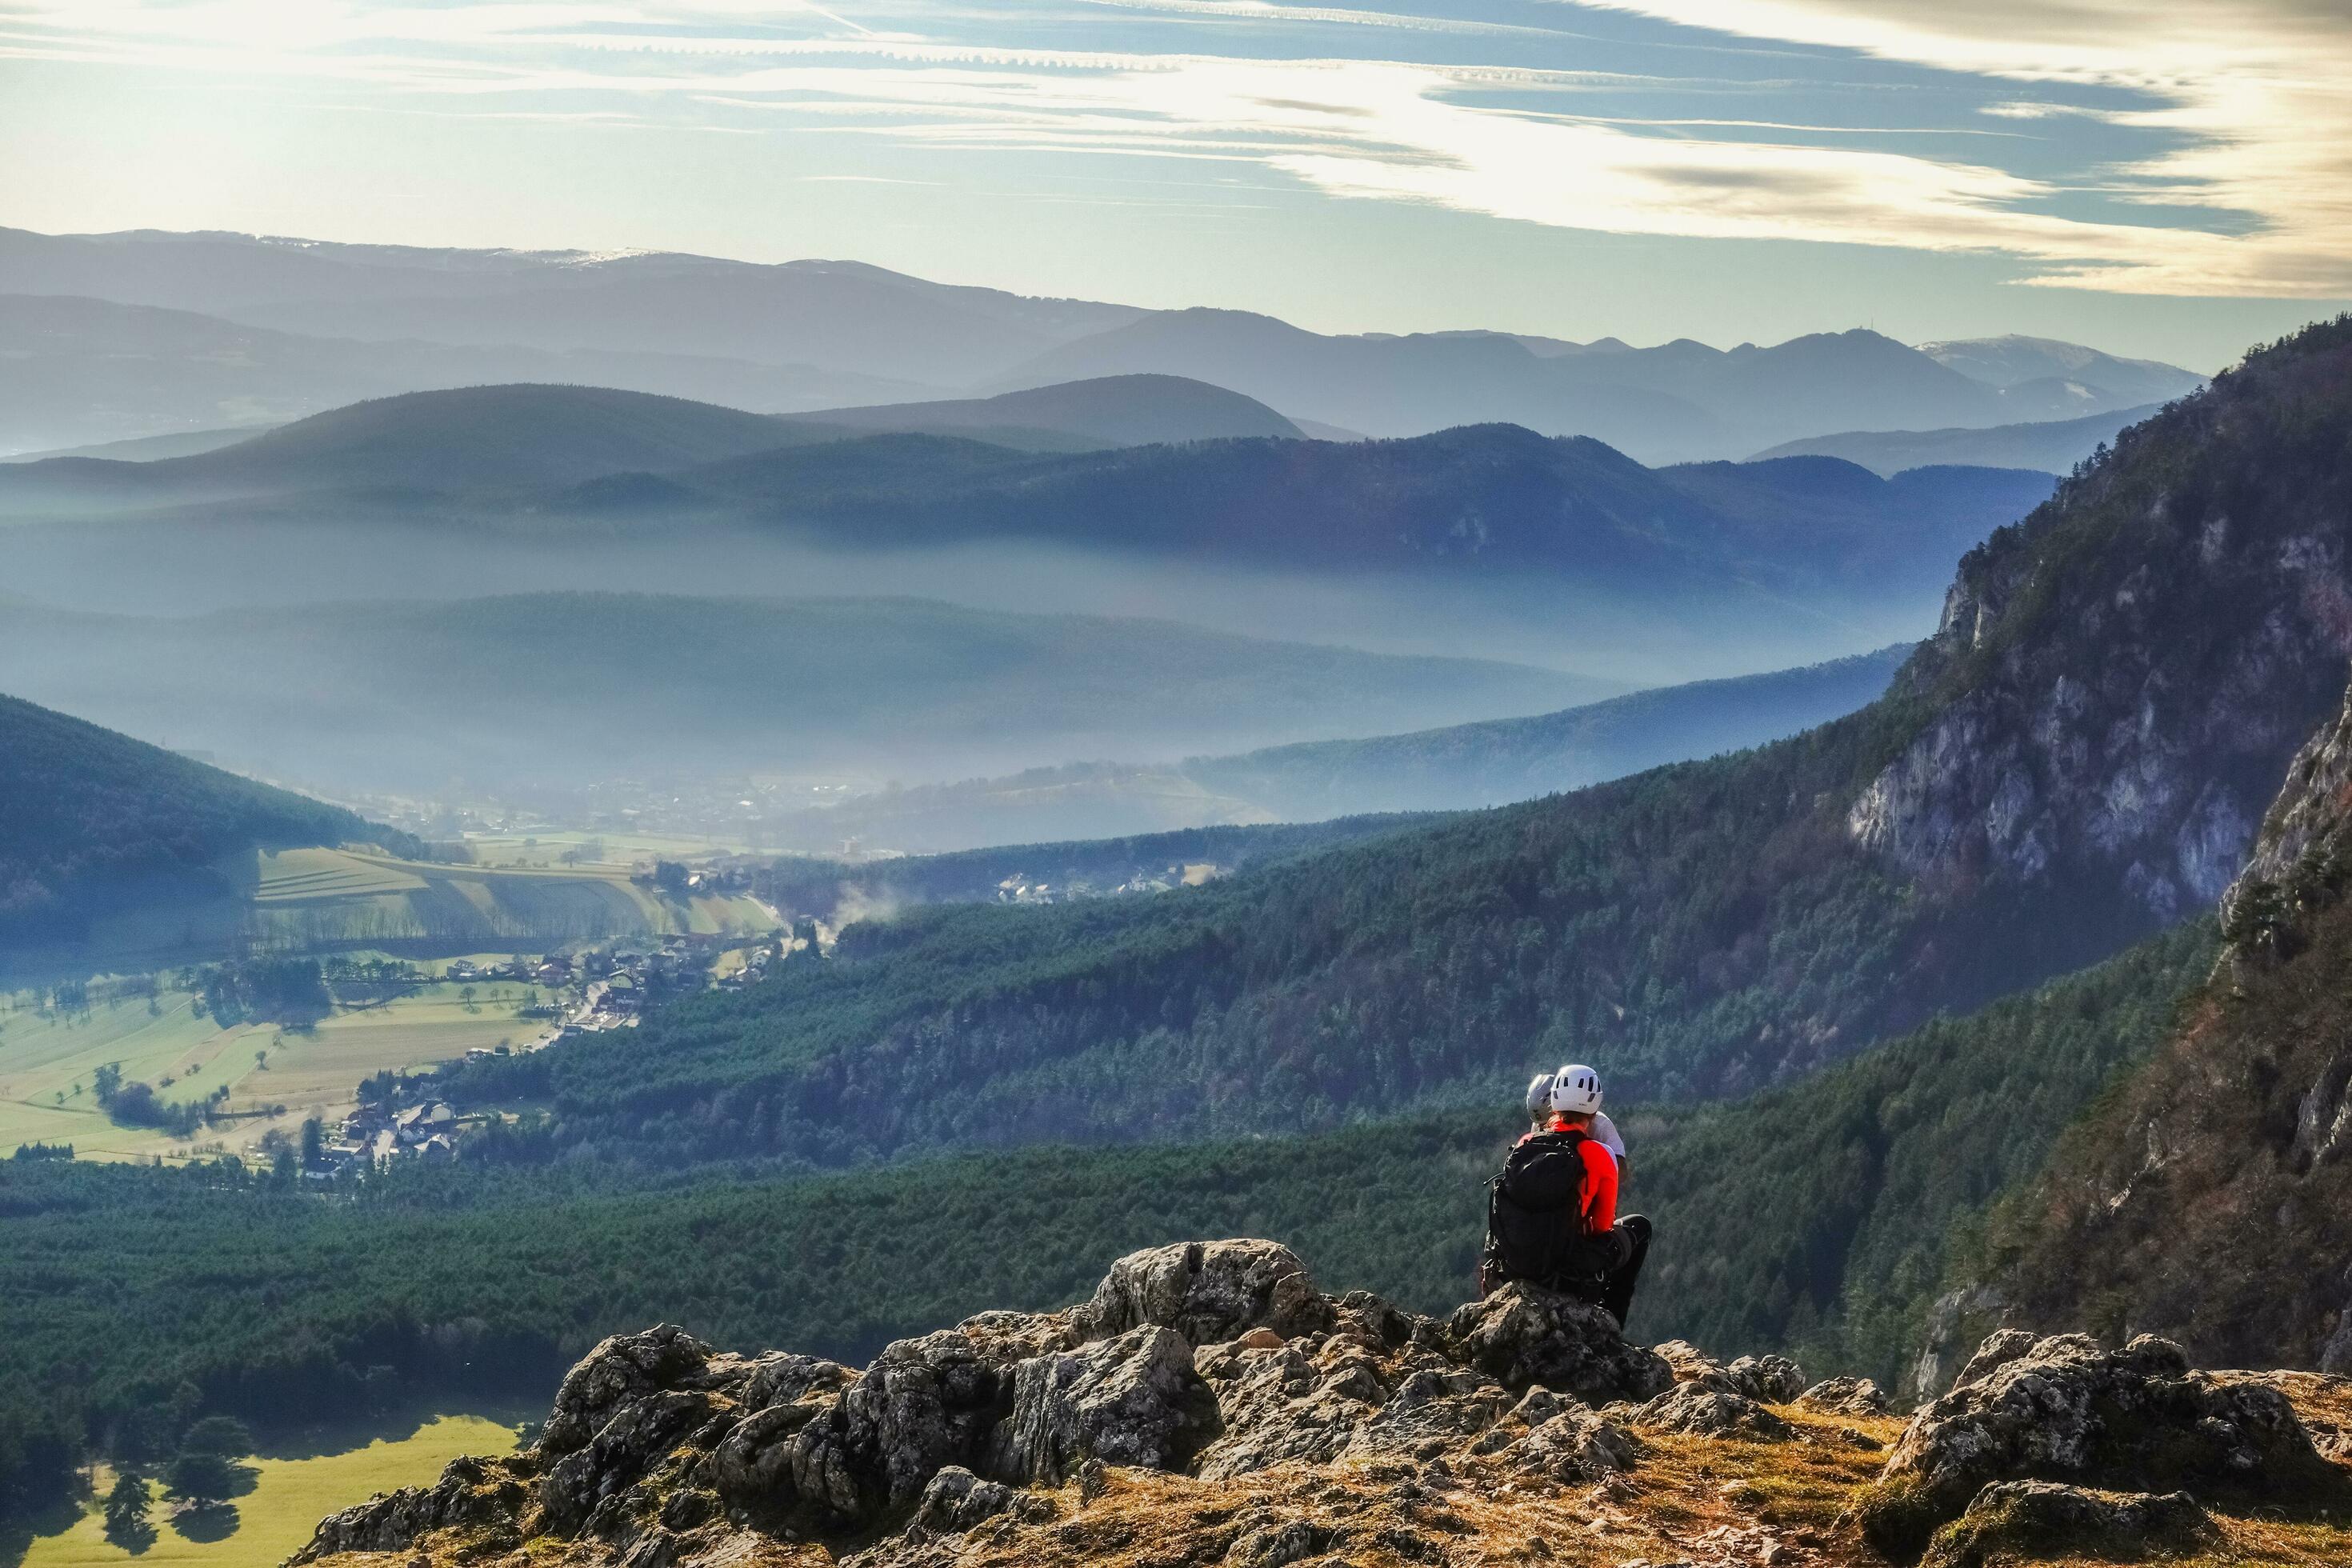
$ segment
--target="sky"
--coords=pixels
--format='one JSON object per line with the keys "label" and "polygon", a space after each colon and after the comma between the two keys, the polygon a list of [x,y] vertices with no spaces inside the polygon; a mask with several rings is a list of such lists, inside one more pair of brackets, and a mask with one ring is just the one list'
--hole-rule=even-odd
{"label": "sky", "polygon": [[2244,347],[2352,302],[2352,5],[2336,0],[1416,0],[1333,6],[1261,0],[519,0],[509,5],[290,0],[0,0],[0,224],[52,232],[202,228],[421,245],[682,249],[764,261],[829,256],[1031,293],[1262,310],[1320,331],[1507,330],[1647,343],[1687,336],[1723,345],[1864,325],[1910,342],[2022,331],[2213,370]]}

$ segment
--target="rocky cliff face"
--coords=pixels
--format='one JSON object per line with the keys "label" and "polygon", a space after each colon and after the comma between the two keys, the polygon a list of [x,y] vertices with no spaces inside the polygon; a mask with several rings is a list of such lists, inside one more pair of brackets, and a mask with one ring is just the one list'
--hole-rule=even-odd
{"label": "rocky cliff face", "polygon": [[2221,900],[2226,957],[2170,1043],[2062,1145],[2039,1184],[2003,1216],[2004,1246],[1987,1281],[1972,1293],[1980,1315],[2031,1326],[2084,1321],[2111,1332],[2155,1331],[2178,1338],[2201,1356],[2348,1372],[2352,1361],[2352,910],[2343,897],[2352,868],[2352,694],[2296,754],[2246,864]]}
{"label": "rocky cliff face", "polygon": [[[457,1460],[435,1486],[377,1498],[327,1519],[295,1563],[682,1568],[854,1563],[864,1568],[945,1568],[949,1564],[1472,1564],[1552,1561],[1788,1568],[1930,1554],[1938,1565],[2032,1559],[2044,1549],[2092,1541],[2109,1548],[2274,1539],[2279,1508],[2316,1520],[2343,1499],[2347,1475],[2319,1450],[2352,1411],[2352,1386],[2193,1373],[2174,1349],[2147,1342],[2114,1353],[2081,1339],[1991,1342],[1953,1395],[1902,1426],[1870,1384],[1842,1378],[1808,1387],[1799,1368],[1774,1356],[1719,1364],[1687,1344],[1633,1347],[1593,1308],[1516,1286],[1438,1321],[1361,1295],[1323,1296],[1289,1252],[1268,1242],[1227,1241],[1159,1248],[1120,1259],[1090,1301],[1055,1314],[994,1313],[889,1347],[862,1372],[805,1355],[726,1355],[668,1326],[605,1341],[566,1377],[539,1446],[505,1460]],[[2282,1562],[2317,1563],[2352,1538],[2316,1521]]]}
{"label": "rocky cliff face", "polygon": [[2335,702],[2352,641],[2352,331],[2336,322],[2220,377],[2211,389],[2123,434],[2111,458],[2063,485],[2059,496],[2020,526],[2001,531],[1963,562],[1937,632],[1905,674],[1898,695],[1932,714],[1850,805],[1848,834],[1910,873],[1948,884],[2005,883],[2022,893],[2063,889],[2072,920],[2105,924],[2167,923],[2217,900],[2242,863],[2289,755]]}

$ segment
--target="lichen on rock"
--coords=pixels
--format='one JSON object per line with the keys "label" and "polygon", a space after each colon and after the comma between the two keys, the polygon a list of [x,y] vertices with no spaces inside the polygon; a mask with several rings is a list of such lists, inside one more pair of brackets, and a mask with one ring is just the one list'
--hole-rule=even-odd
{"label": "lichen on rock", "polygon": [[2287,1497],[2336,1481],[2284,1394],[2256,1382],[2192,1371],[2179,1347],[2147,1335],[2114,1351],[2084,1335],[2031,1336],[2006,1330],[1988,1340],[1952,1389],[1916,1414],[1888,1459],[1877,1489],[1858,1503],[1854,1518],[1874,1542],[1889,1552],[1916,1555],[1935,1528],[1959,1517],[1984,1487],[2001,1480],[2045,1479],[2089,1486],[2168,1491],[2182,1487]]}

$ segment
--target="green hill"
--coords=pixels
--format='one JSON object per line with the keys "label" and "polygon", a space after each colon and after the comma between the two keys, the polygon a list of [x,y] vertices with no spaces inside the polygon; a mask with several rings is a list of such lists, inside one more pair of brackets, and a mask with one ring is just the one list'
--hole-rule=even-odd
{"label": "green hill", "polygon": [[409,394],[331,409],[213,452],[143,464],[149,481],[164,488],[402,487],[446,491],[530,489],[572,482],[599,473],[686,468],[773,445],[779,437],[772,418],[712,405],[599,387],[510,385]]}
{"label": "green hill", "polygon": [[223,858],[242,851],[336,844],[347,840],[406,843],[405,837],[370,824],[352,813],[248,780],[18,699],[0,697],[0,943],[72,935],[94,914],[131,898],[226,891],[215,868]]}
{"label": "green hill", "polygon": [[9,465],[0,478],[0,493],[15,510],[60,513],[150,509],[237,498],[350,492],[383,500],[434,495],[528,492],[572,485],[605,474],[687,468],[779,445],[789,435],[771,417],[709,404],[600,387],[518,384],[410,393],[334,408],[210,450],[141,463],[69,457]]}
{"label": "green hill", "polygon": [[[2326,593],[2352,535],[2352,325],[2313,328],[2120,437],[2110,458],[1964,560],[1942,630],[1921,647],[1887,696],[1853,717],[1760,750],[1380,837],[1164,896],[1038,910],[930,909],[848,931],[831,963],[793,968],[745,994],[701,999],[650,1022],[626,1047],[598,1043],[461,1077],[461,1094],[551,1101],[568,1137],[675,1161],[761,1148],[842,1158],[908,1147],[1278,1131],[1506,1093],[1530,1057],[1593,1058],[1642,1097],[1731,1096],[1796,1077],[1903,1028],[2102,958],[2201,909],[2234,872],[2294,749],[2341,695],[2341,634]],[[907,1080],[955,1084],[950,1099],[904,1096]]]}
{"label": "green hill", "polygon": [[1406,439],[1341,444],[1255,437],[1080,453],[1016,455],[979,442],[906,434],[766,453],[665,476],[684,495],[701,496],[707,515],[736,516],[841,546],[932,548],[1015,541],[1342,572],[1407,570],[1458,574],[1538,572],[1661,595],[1703,587],[1720,593],[1752,579],[1780,587],[1865,583],[1891,594],[1944,575],[1959,554],[2049,495],[2046,475],[1940,468],[1891,482],[1833,458],[1649,470],[1597,440],[1542,437],[1517,426],[1480,425]]}
{"label": "green hill", "polygon": [[1181,376],[1139,374],[1083,380],[1003,394],[995,396],[820,410],[792,416],[792,424],[843,431],[887,431],[966,435],[1004,445],[1038,449],[1080,450],[1091,446],[1118,447],[1248,437],[1301,437],[1298,426],[1256,399]]}

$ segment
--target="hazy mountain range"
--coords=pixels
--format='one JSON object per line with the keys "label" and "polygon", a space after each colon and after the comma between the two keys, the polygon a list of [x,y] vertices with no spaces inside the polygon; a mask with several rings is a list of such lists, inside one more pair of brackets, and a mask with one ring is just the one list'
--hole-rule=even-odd
{"label": "hazy mountain range", "polygon": [[[142,463],[74,458],[0,466],[0,514],[25,520],[9,532],[15,590],[61,607],[185,612],[262,601],[469,595],[508,585],[791,595],[915,594],[990,609],[1154,616],[1238,632],[1419,655],[1467,652],[1643,685],[1809,663],[1917,635],[1930,624],[1952,561],[2050,494],[2047,474],[1974,468],[1926,468],[1888,479],[1829,458],[1646,468],[1601,443],[1493,425],[1390,441],[1336,443],[1264,436],[1111,447],[1102,441],[1127,433],[1266,426],[1280,416],[1236,394],[1167,378],[1120,378],[982,403],[848,417],[964,427],[968,435],[870,434],[610,389],[515,385],[406,395],[328,412],[217,449]],[[992,417],[1038,445],[1045,416],[1080,425],[1057,451],[999,446]]]}
{"label": "hazy mountain range", "polygon": [[[330,411],[211,451],[139,463],[70,457],[0,467],[0,510],[32,518],[255,503],[562,528],[577,518],[670,524],[740,523],[845,547],[934,548],[1020,541],[1330,570],[1540,571],[1656,589],[1755,577],[1781,586],[1856,578],[1887,590],[1921,573],[1938,579],[1956,554],[2048,493],[2046,476],[1987,469],[1923,468],[1887,480],[1838,459],[1811,458],[1648,469],[1596,440],[1545,437],[1514,426],[1471,426],[1389,442],[1334,443],[1262,436],[1068,452],[1024,452],[986,440],[992,411],[1030,435],[1056,412],[1097,432],[1118,421],[1282,426],[1271,410],[1197,383],[1129,377],[969,405],[923,405],[910,422],[970,429],[972,437],[911,431],[862,436],[713,405],[606,389],[524,384],[407,395]],[[864,409],[839,417],[887,426],[888,409]],[[1145,406],[1174,391],[1185,407]]]}
{"label": "hazy mountain range", "polygon": [[438,250],[153,231],[68,237],[0,229],[0,344],[75,395],[0,403],[0,447],[25,451],[286,418],[385,392],[517,380],[575,381],[778,411],[909,401],[1137,374],[1181,375],[1255,397],[1291,420],[1375,436],[1408,436],[1486,420],[1598,438],[1648,462],[1738,457],[1791,439],[1853,429],[1973,427],[2074,416],[2164,400],[2199,384],[2193,373],[2033,338],[1939,343],[1923,352],[1861,330],[1720,351],[1685,339],[1649,349],[1484,331],[1329,336],[1238,310],[1157,310],[932,283],[853,262],[746,263],[683,255]]}
{"label": "hazy mountain range", "polygon": [[1957,428],[1915,431],[1851,431],[1792,441],[1758,454],[1759,460],[1794,456],[1828,456],[1856,463],[1888,478],[1911,468],[1937,464],[1979,465],[2065,474],[2125,428],[2160,411],[2158,404],[2063,420],[2048,420],[1977,429]]}
{"label": "hazy mountain range", "polygon": [[1320,821],[1341,816],[1496,805],[1576,789],[1660,765],[1764,744],[1852,712],[1879,697],[1910,649],[1899,646],[1815,667],[1647,690],[1543,715],[1453,725],[1418,732],[1284,745],[1232,756],[1191,758],[1176,764],[1076,763],[995,778],[868,794],[768,823],[769,842],[779,847],[830,851],[855,838],[865,847],[929,853],[1085,838],[1110,838],[1207,826]]}
{"label": "hazy mountain range", "polygon": [[250,772],[345,790],[583,789],[600,781],[725,774],[938,778],[1010,770],[1046,758],[1121,755],[1151,762],[1297,737],[1339,738],[1555,710],[1622,689],[1558,671],[1468,659],[1407,658],[1218,634],[1166,621],[991,614],[926,601],[538,594],[429,603],[349,602],[172,618],[97,616],[0,602],[0,662],[18,693],[108,726],[218,756]]}

